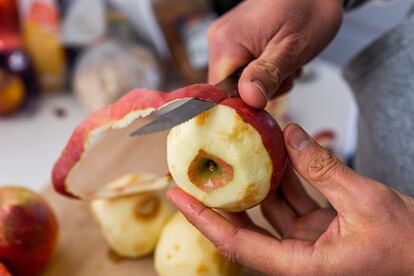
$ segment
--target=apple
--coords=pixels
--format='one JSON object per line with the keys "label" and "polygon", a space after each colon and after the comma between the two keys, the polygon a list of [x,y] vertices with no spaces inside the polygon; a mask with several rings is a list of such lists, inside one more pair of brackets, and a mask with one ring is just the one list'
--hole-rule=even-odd
{"label": "apple", "polygon": [[164,228],[162,232],[154,254],[154,263],[157,273],[161,276],[192,275],[233,276],[240,274],[241,270],[240,265],[229,262],[224,258],[213,244],[206,238],[192,225],[191,225],[181,213],[176,213],[169,221]]}
{"label": "apple", "polygon": [[39,195],[25,188],[19,187],[0,187],[0,260],[13,275],[36,275],[44,268],[51,257],[55,249],[58,235],[58,226],[56,218],[53,212],[45,200]]}
{"label": "apple", "polygon": [[230,98],[223,101],[212,109],[187,122],[173,128],[168,136],[167,149],[167,158],[170,172],[178,186],[209,207],[230,211],[243,211],[260,203],[279,183],[286,159],[283,143],[282,133],[278,125],[271,115],[265,111],[252,109],[239,98]]}
{"label": "apple", "polygon": [[[138,89],[131,91],[114,104],[92,114],[75,129],[69,141],[53,169],[52,178],[55,189],[59,192],[69,196],[85,199],[92,198],[101,190],[103,185],[120,176],[133,172],[144,172],[162,176],[169,170],[172,176],[179,186],[208,206],[229,211],[242,211],[260,203],[268,193],[276,188],[282,176],[286,161],[286,155],[281,130],[272,116],[264,110],[256,110],[244,104],[240,98],[228,98],[223,90],[208,84],[197,84],[166,93],[143,89]],[[170,134],[166,131],[151,135],[129,138],[128,134],[144,124],[151,113],[178,100],[193,98],[203,99],[217,103],[214,108],[172,129]],[[90,178],[90,171],[94,171],[94,177]]]}
{"label": "apple", "polygon": [[[104,237],[108,244],[115,253],[120,256],[133,258],[147,255],[153,252],[159,237],[162,228],[174,211],[167,201],[159,185],[157,185],[161,181],[157,177],[150,175],[129,174],[113,181],[105,186],[107,198],[95,199],[90,204],[91,211],[96,221],[100,227]],[[131,187],[139,187],[143,185],[147,188],[140,191],[129,190],[127,195],[119,195],[119,190]],[[170,178],[164,178],[162,183],[165,188],[171,183]],[[108,190],[116,191],[118,193],[108,193]]]}

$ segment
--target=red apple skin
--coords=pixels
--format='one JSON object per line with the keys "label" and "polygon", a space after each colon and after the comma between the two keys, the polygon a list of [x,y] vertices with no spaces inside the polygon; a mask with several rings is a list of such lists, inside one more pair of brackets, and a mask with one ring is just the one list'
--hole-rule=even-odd
{"label": "red apple skin", "polygon": [[87,118],[76,128],[57,162],[55,163],[52,174],[52,180],[55,190],[60,193],[73,198],[79,198],[79,195],[75,195],[69,192],[67,188],[66,178],[71,170],[81,158],[85,148],[85,144],[91,131],[109,124],[113,124],[122,119],[131,112],[153,108],[157,109],[177,99],[196,98],[212,101],[218,103],[227,97],[224,91],[212,85],[206,84],[197,84],[178,89],[168,93],[144,89],[137,89],[133,90],[121,98],[114,104],[99,110],[93,113]]}
{"label": "red apple skin", "polygon": [[286,152],[283,138],[283,134],[276,120],[266,111],[252,108],[246,104],[239,98],[228,98],[221,102],[220,104],[232,107],[245,122],[248,123],[258,131],[261,137],[264,146],[268,153],[273,165],[273,169],[269,194],[275,190],[279,184],[283,175],[287,162]]}
{"label": "red apple skin", "polygon": [[38,274],[44,268],[51,257],[55,248],[58,234],[58,224],[55,216],[48,204],[37,194],[27,189],[19,187],[2,187],[0,190],[0,260],[14,276],[30,276]]}

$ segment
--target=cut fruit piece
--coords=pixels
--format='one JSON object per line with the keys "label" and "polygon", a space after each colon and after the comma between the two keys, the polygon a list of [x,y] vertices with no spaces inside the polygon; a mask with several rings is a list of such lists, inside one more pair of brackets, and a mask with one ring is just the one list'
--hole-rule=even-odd
{"label": "cut fruit piece", "polygon": [[235,276],[240,274],[241,268],[238,264],[228,262],[220,253],[212,243],[206,238],[192,225],[191,225],[181,213],[176,213],[169,221],[164,228],[160,237],[155,253],[154,260],[157,273],[161,276],[174,276],[178,275],[183,276],[187,275]]}
{"label": "cut fruit piece", "polygon": [[231,98],[224,101],[219,105],[189,121],[173,128],[168,136],[167,149],[167,158],[170,172],[178,186],[209,207],[230,211],[243,211],[261,202],[269,192],[274,190],[278,184],[282,175],[286,161],[286,157],[281,130],[274,119],[266,112],[253,109],[249,107],[238,98]]}
{"label": "cut fruit piece", "polygon": [[[139,187],[140,180],[144,186],[139,193],[131,194],[129,189],[127,196],[118,194],[116,198],[104,199],[99,199],[92,201],[90,205],[92,213],[95,219],[100,227],[104,237],[108,244],[115,253],[124,257],[140,257],[149,254],[154,250],[163,226],[173,213],[173,209],[166,200],[165,195],[165,190],[173,181],[167,181],[161,189],[158,185],[150,186],[150,178],[157,182],[157,177],[146,174],[142,175],[135,174],[131,174],[115,180],[104,187],[104,191],[112,191],[111,196],[120,191],[128,190],[128,187]],[[145,191],[146,187],[149,190]]]}

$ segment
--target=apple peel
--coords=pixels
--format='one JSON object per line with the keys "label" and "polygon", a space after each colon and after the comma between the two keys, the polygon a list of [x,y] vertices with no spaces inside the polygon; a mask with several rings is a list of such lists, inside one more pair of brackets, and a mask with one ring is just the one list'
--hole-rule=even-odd
{"label": "apple peel", "polygon": [[[97,145],[97,151],[109,151],[114,159],[134,155],[130,152],[130,148],[139,148],[144,140],[154,141],[162,141],[166,139],[166,133],[156,134],[147,137],[135,138],[128,137],[128,133],[147,122],[143,119],[153,112],[178,100],[196,98],[212,101],[217,103],[226,98],[226,93],[214,86],[206,84],[197,84],[175,90],[169,93],[143,89],[137,89],[133,90],[121,98],[114,104],[93,113],[87,118],[75,129],[61,155],[54,166],[52,174],[52,181],[56,191],[70,197],[84,199],[94,197],[96,192],[100,190],[103,185],[122,175],[136,171],[147,171],[158,174],[167,172],[167,167],[164,163],[163,172],[154,171],[154,167],[160,167],[156,162],[137,170],[133,163],[143,160],[129,160],[133,164],[119,172],[109,173],[115,164],[103,164],[102,158],[86,162],[94,164],[84,166],[81,176],[72,176],[79,167],[81,162],[98,142],[105,139],[105,135],[109,132],[120,132],[116,134],[112,134],[111,141],[102,146]],[[113,147],[115,142],[120,148],[122,143],[128,145],[114,153],[109,149]],[[87,171],[91,170],[98,171],[92,180]],[[154,149],[154,153],[161,154],[165,149]]]}
{"label": "apple peel", "polygon": [[142,193],[150,192],[154,192],[165,189],[169,186],[173,185],[173,181],[171,175],[161,176],[157,176],[149,174],[136,174],[131,173],[114,180],[110,185],[106,185],[101,189],[95,193],[93,198],[91,198],[92,200],[97,199],[114,199]]}

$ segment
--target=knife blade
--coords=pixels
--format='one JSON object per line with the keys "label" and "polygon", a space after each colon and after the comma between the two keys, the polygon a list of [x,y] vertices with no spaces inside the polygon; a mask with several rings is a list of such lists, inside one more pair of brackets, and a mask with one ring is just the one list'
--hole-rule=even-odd
{"label": "knife blade", "polygon": [[[150,116],[154,118],[152,121],[131,133],[130,136],[144,135],[167,130],[187,121],[217,105],[216,103],[210,101],[193,98],[189,100],[185,99],[176,101],[157,111],[150,115]],[[243,69],[241,67],[228,77],[215,85],[226,92],[227,97],[235,97],[239,95],[237,87],[239,78]]]}

